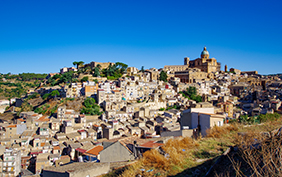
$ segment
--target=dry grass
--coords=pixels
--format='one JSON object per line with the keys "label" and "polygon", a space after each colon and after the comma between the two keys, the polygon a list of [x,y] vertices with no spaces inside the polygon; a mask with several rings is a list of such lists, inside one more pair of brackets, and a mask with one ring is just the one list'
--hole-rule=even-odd
{"label": "dry grass", "polygon": [[[154,150],[150,150],[143,154],[143,158],[133,165],[128,167],[120,176],[127,177],[137,176],[139,173],[142,177],[157,176],[169,176],[176,175],[183,172],[185,169],[185,174],[188,173],[194,174],[194,172],[188,170],[195,170],[201,167],[201,172],[205,173],[211,166],[205,166],[203,167],[205,160],[209,160],[215,158],[220,155],[229,147],[235,145],[239,145],[242,147],[252,147],[254,144],[265,141],[266,136],[260,132],[269,132],[282,126],[282,119],[279,120],[265,123],[260,125],[246,126],[238,124],[225,125],[221,127],[215,127],[207,131],[207,137],[196,140],[189,138],[177,138],[169,140],[168,142],[161,147],[162,151]],[[152,173],[147,171],[153,169]],[[274,166],[270,168],[274,170]],[[240,166],[240,163],[236,164]],[[226,173],[227,177],[228,173]]]}
{"label": "dry grass", "polygon": [[138,169],[139,171],[140,169],[139,173],[141,172],[140,168],[141,170],[142,166],[142,161],[139,161],[127,167],[127,169],[119,176],[121,177],[125,177],[136,176],[138,173]]}
{"label": "dry grass", "polygon": [[266,137],[262,134],[249,134],[240,139],[243,140],[237,142],[237,146],[239,150],[238,155],[244,160],[240,161],[230,157],[234,169],[235,169],[237,176],[268,176],[266,177],[273,176],[282,176],[282,165],[281,161],[282,157],[282,140],[281,136],[276,136]]}
{"label": "dry grass", "polygon": [[[184,170],[188,167],[195,166],[199,163],[194,162],[192,158],[191,158],[194,151],[200,144],[191,138],[186,137],[182,138],[171,139],[163,146],[162,146],[160,151],[156,149],[150,150],[144,153],[142,159],[137,163],[127,168],[120,176],[123,177],[128,177],[135,176],[139,174],[143,176],[155,176],[153,175],[161,176],[174,175]],[[153,169],[153,172],[146,172],[151,169]],[[139,169],[145,169],[142,171]]]}
{"label": "dry grass", "polygon": [[168,169],[169,165],[169,161],[166,157],[159,153],[159,151],[155,149],[148,151],[143,154],[143,160],[142,158],[143,163],[145,166],[149,166],[157,168],[160,168],[165,170]]}
{"label": "dry grass", "polygon": [[227,134],[231,132],[237,131],[239,130],[238,125],[239,124],[226,124],[228,125],[220,126],[221,127],[217,126],[216,126],[212,128],[207,130],[207,136],[205,137],[219,138],[223,137],[222,136]]}
{"label": "dry grass", "polygon": [[199,144],[190,138],[186,137],[185,138],[171,139],[160,149],[162,149],[164,154],[162,154],[157,150],[151,150],[144,153],[142,161],[144,166],[152,166],[152,167],[161,169],[166,170],[170,170],[173,166],[177,165],[181,165],[184,159],[191,155],[191,150],[195,147],[199,146]]}

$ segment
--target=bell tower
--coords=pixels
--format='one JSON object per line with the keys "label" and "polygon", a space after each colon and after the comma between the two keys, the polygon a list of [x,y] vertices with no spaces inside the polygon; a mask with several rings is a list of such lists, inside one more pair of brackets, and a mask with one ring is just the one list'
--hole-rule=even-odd
{"label": "bell tower", "polygon": [[190,61],[189,57],[185,57],[184,60],[184,65],[188,65],[189,67],[189,61]]}

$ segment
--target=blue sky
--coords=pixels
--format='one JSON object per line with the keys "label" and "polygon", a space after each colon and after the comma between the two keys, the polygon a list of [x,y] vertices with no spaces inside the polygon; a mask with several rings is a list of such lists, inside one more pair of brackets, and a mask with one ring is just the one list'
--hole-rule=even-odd
{"label": "blue sky", "polygon": [[28,72],[43,73],[58,72],[60,68],[72,66],[72,61],[83,61],[87,63],[92,61],[107,62],[115,62],[119,61],[138,68],[142,66],[149,68],[153,67],[160,68],[166,65],[176,65],[183,64],[183,59],[186,55],[192,59],[199,57],[204,45],[212,56],[222,63],[222,70],[227,63],[228,68],[233,67],[243,71],[256,70],[261,74],[282,73],[282,55],[281,51],[282,45],[282,25],[281,0],[265,1],[266,0],[248,1],[243,0],[229,1],[224,0],[181,1],[151,0],[133,1],[129,0],[109,1],[86,1],[68,0],[28,1],[0,0],[0,73],[17,73]]}

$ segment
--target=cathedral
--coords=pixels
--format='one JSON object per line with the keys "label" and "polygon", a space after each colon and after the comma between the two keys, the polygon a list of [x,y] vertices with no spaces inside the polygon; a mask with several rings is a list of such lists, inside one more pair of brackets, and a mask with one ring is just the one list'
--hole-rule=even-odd
{"label": "cathedral", "polygon": [[193,60],[189,60],[188,56],[184,58],[184,65],[168,65],[164,66],[164,70],[173,72],[173,73],[177,71],[184,71],[189,69],[187,68],[197,68],[204,72],[211,73],[212,73],[220,71],[221,67],[221,64],[214,58],[209,58],[209,53],[206,48],[205,46],[203,50],[201,53],[201,57]]}

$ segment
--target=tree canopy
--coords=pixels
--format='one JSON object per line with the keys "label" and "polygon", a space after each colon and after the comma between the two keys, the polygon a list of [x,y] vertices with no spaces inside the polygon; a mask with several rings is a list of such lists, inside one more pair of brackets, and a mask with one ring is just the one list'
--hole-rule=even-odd
{"label": "tree canopy", "polygon": [[144,67],[145,66],[142,66],[140,72],[144,73],[145,72]]}
{"label": "tree canopy", "polygon": [[90,77],[86,76],[82,78],[81,81],[81,82],[85,82],[89,80],[89,78]]}
{"label": "tree canopy", "polygon": [[188,98],[197,102],[202,102],[202,97],[199,95],[197,95],[197,91],[196,87],[190,87],[186,89],[187,90],[183,92],[179,92],[185,97]]}
{"label": "tree canopy", "polygon": [[106,69],[103,69],[102,72],[101,76],[106,77],[109,79],[114,79],[112,80],[120,78],[124,73],[126,70],[128,66],[129,65],[119,62],[118,62],[113,65],[109,65]]}
{"label": "tree canopy", "polygon": [[81,112],[80,110],[81,114],[97,115],[101,115],[103,113],[100,111],[100,107],[99,105],[95,103],[95,99],[93,98],[86,98],[83,104],[84,106],[81,110]]}
{"label": "tree canopy", "polygon": [[78,70],[79,66],[81,66],[85,63],[82,61],[75,61],[74,60],[73,65],[77,67]]}
{"label": "tree canopy", "polygon": [[160,76],[159,80],[160,79],[162,81],[167,82],[167,73],[165,71],[161,71]]}

